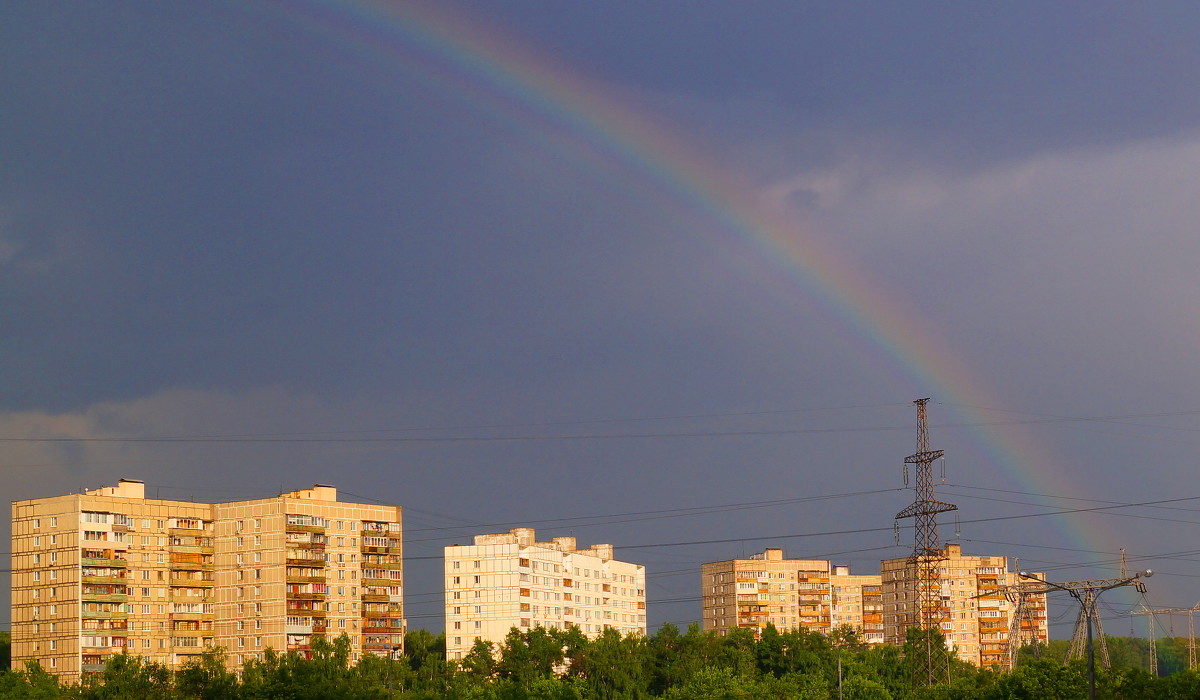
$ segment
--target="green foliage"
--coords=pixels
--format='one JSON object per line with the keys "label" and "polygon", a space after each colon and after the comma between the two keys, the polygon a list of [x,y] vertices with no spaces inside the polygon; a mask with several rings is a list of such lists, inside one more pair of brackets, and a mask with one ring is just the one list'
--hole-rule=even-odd
{"label": "green foliage", "polygon": [[[458,663],[445,662],[445,637],[421,630],[407,634],[403,655],[393,658],[369,655],[351,664],[349,638],[316,641],[308,655],[267,650],[261,659],[245,663],[240,677],[228,670],[225,652],[215,648],[177,671],[129,654],[112,658],[103,672],[87,676],[79,685],[65,686],[35,663],[22,671],[0,670],[0,698],[43,700],[313,700],[329,698],[363,700],[648,700],[652,698],[718,700],[750,699],[829,700],[839,697],[839,660],[842,698],[853,700],[1074,700],[1088,697],[1087,664],[1077,659],[1064,666],[1065,642],[1022,650],[1014,672],[976,668],[956,660],[939,635],[910,631],[905,648],[866,646],[852,629],[843,629],[827,636],[801,630],[781,632],[769,626],[758,640],[748,630],[735,630],[726,636],[703,632],[694,624],[684,631],[666,624],[655,636],[623,635],[611,629],[589,641],[579,630],[512,630],[501,646],[481,641]],[[1145,698],[1179,700],[1200,698],[1200,674],[1182,669],[1187,649],[1182,639],[1158,640],[1160,674],[1176,671],[1156,678],[1147,671],[1149,648],[1147,640],[1108,638],[1114,669],[1097,671],[1097,697],[1106,699]],[[913,683],[912,658],[931,651],[948,681],[927,688]]]}
{"label": "green foliage", "polygon": [[11,668],[11,632],[0,632],[0,672],[6,671]]}

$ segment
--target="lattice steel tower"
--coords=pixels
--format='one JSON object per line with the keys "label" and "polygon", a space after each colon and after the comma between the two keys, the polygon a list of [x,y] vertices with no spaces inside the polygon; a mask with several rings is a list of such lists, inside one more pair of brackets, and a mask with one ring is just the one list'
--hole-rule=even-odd
{"label": "lattice steel tower", "polygon": [[[917,408],[917,452],[904,460],[906,477],[909,464],[915,465],[915,483],[916,501],[896,514],[896,519],[914,518],[915,536],[914,548],[907,568],[913,578],[908,590],[915,593],[917,611],[916,626],[927,632],[938,628],[946,612],[942,607],[940,584],[940,564],[946,556],[938,537],[936,514],[958,509],[956,505],[940,501],[935,498],[932,464],[945,453],[941,450],[930,450],[926,407],[929,397],[913,401]],[[931,635],[926,635],[926,654],[914,660],[914,681],[919,684],[935,684],[943,670],[937,662]]]}

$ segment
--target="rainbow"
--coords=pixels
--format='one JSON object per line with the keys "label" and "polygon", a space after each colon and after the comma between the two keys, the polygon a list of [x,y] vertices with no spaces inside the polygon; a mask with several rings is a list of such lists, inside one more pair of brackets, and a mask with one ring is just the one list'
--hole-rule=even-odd
{"label": "rainbow", "polygon": [[[372,70],[384,77],[397,70],[434,82],[438,89],[462,97],[517,130],[542,129],[572,137],[553,141],[563,156],[606,169],[618,168],[650,182],[693,215],[719,224],[780,278],[800,284],[842,331],[849,348],[865,341],[888,365],[899,369],[917,392],[943,402],[971,406],[995,405],[992,391],[951,348],[941,332],[900,294],[883,288],[781,205],[765,201],[735,175],[717,166],[683,136],[657,122],[625,94],[564,66],[562,61],[452,8],[448,3],[359,0],[280,0],[256,6],[238,6],[240,11],[269,13],[272,20],[301,29],[321,58],[341,63],[357,72]],[[1063,470],[1036,445],[1026,429],[1007,425],[1004,435],[983,425],[971,429],[983,453],[1030,491],[1070,493]],[[1087,532],[1071,521],[1058,521],[1072,540],[1096,550],[1113,550],[1114,533],[1091,526]],[[977,415],[972,423],[987,423]]]}

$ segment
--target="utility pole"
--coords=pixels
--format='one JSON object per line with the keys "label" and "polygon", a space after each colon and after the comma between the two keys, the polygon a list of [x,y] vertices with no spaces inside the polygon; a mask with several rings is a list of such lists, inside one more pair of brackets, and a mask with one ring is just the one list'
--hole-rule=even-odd
{"label": "utility pole", "polygon": [[1115,587],[1132,586],[1141,593],[1145,593],[1147,587],[1140,579],[1152,576],[1153,572],[1148,569],[1130,576],[1116,578],[1061,582],[1052,582],[1039,578],[1027,572],[1019,572],[1022,578],[1040,582],[1042,586],[1040,592],[1048,592],[1053,589],[1065,591],[1080,603],[1080,611],[1067,660],[1078,657],[1082,654],[1085,639],[1088,664],[1089,682],[1089,700],[1095,700],[1095,662],[1093,625],[1101,650],[1102,662],[1107,669],[1110,665],[1108,650],[1097,608],[1097,601],[1100,594]]}
{"label": "utility pole", "polygon": [[914,682],[919,685],[932,685],[938,682],[939,668],[933,646],[933,630],[939,630],[945,612],[942,607],[940,584],[940,565],[946,556],[937,533],[937,514],[958,509],[956,505],[939,501],[935,497],[932,463],[944,455],[942,450],[930,450],[926,405],[930,399],[924,398],[913,401],[917,408],[917,451],[904,459],[906,483],[909,463],[914,465],[916,482],[915,486],[916,500],[897,514],[896,519],[914,518],[915,535],[914,548],[906,568],[914,584],[909,589],[915,589],[917,610],[916,626],[925,633],[926,653],[914,661]]}

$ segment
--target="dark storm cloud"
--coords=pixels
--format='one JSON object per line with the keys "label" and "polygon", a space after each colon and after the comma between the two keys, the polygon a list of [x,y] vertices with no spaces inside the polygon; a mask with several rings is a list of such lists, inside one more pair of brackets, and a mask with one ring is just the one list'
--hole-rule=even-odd
{"label": "dark storm cloud", "polygon": [[[225,5],[35,4],[8,9],[0,34],[0,314],[0,425],[4,436],[258,435],[525,436],[626,432],[626,439],[419,443],[8,443],[9,495],[24,499],[141,477],[167,497],[241,498],[333,480],[345,491],[414,506],[414,527],[620,513],[901,485],[899,462],[912,448],[910,399],[927,388],[885,339],[848,333],[842,308],[823,304],[798,264],[644,186],[643,173],[585,168],[554,147],[572,135],[504,121],[412,66],[353,56],[278,16]],[[1198,43],[1192,4],[1119,4],[646,3],[557,4],[516,2],[462,7],[611,87],[761,190],[762,201],[793,207],[820,240],[853,258],[879,288],[902,294],[995,391],[983,408],[1077,417],[1187,411],[1195,388],[1194,252]],[[1033,427],[1032,451],[1007,464],[963,424],[980,420],[962,407],[937,405],[935,442],[955,458],[951,477],[982,488],[1025,490],[1067,483],[1074,498],[1155,498],[1186,482],[1194,429],[1187,417]],[[912,495],[898,492],[858,501],[731,513],[717,518],[605,523],[580,538],[628,544],[745,537],[752,552],[770,535],[862,526],[886,528]],[[1183,551],[1179,526],[1081,515],[1082,526],[1015,521],[999,530],[963,525],[964,537],[1067,548],[1022,552],[1064,566],[1090,563],[1077,549]],[[715,544],[690,550],[631,550],[630,557],[668,571],[743,552]],[[887,535],[781,543],[795,556],[889,547]],[[1011,514],[1014,503],[963,498],[963,518]],[[1186,605],[1187,578],[1162,576],[1165,604]],[[436,570],[412,566],[409,591],[436,591]],[[694,605],[654,606],[651,620],[695,619]],[[651,588],[660,598],[693,596],[692,577]],[[1026,459],[1045,468],[1047,481],[1022,481]],[[839,554],[869,572],[873,555]],[[1000,425],[998,444],[1026,446]],[[1096,532],[1094,544],[1070,540],[1074,531]],[[539,484],[536,496],[512,489],[515,482]],[[813,430],[764,438],[737,433]],[[441,541],[412,550],[436,555]]]}

